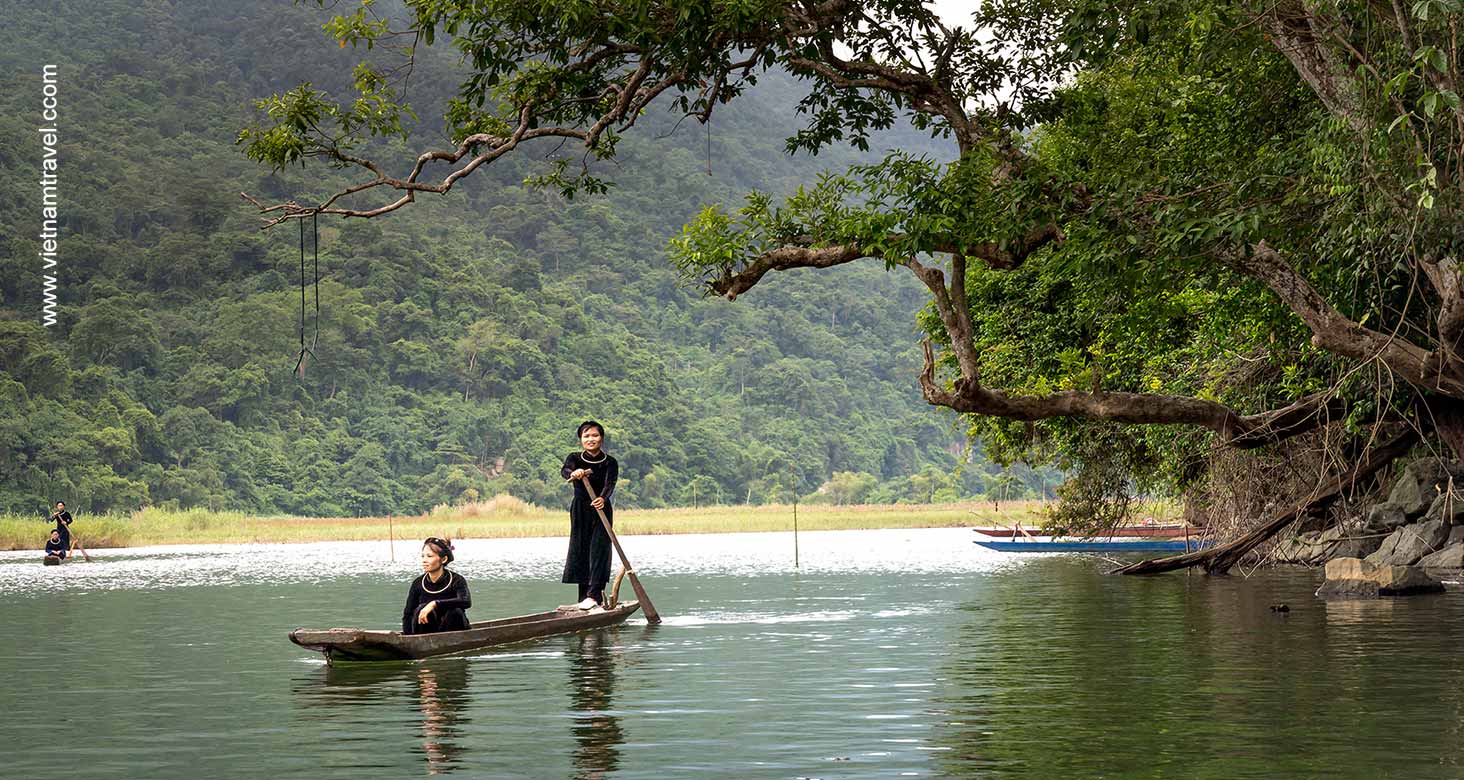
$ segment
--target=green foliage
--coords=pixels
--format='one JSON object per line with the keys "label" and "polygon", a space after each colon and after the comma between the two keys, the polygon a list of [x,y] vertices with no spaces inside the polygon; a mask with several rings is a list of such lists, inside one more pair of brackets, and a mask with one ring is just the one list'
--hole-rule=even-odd
{"label": "green foliage", "polygon": [[[327,516],[422,512],[433,506],[506,492],[548,507],[568,501],[558,470],[579,421],[592,416],[605,422],[624,477],[617,498],[624,507],[782,501],[810,493],[837,471],[875,475],[889,500],[917,500],[909,478],[955,471],[956,418],[931,414],[913,385],[920,358],[904,336],[925,295],[913,281],[876,267],[850,268],[836,284],[806,278],[735,305],[702,298],[679,285],[663,248],[684,222],[711,203],[728,201],[752,184],[780,197],[821,173],[814,160],[785,158],[780,139],[797,131],[792,122],[766,132],[799,98],[789,79],[772,76],[715,120],[714,176],[706,176],[705,135],[673,130],[674,116],[644,119],[663,142],[624,138],[618,152],[642,163],[625,168],[613,193],[572,202],[523,182],[545,171],[527,159],[508,159],[455,191],[451,203],[417,203],[422,218],[320,223],[320,311],[307,299],[304,376],[291,374],[301,341],[297,226],[262,233],[239,191],[302,198],[333,190],[347,180],[332,169],[295,167],[312,151],[301,135],[314,125],[348,124],[362,145],[400,143],[378,70],[358,69],[354,47],[320,46],[323,16],[306,7],[211,2],[180,16],[110,0],[97,3],[66,35],[78,66],[67,93],[74,120],[67,161],[68,262],[61,267],[62,324],[49,331],[36,325],[31,217],[21,208],[0,211],[7,251],[0,257],[0,509],[29,514],[61,498],[86,513],[154,506]],[[21,10],[0,31],[7,73],[29,74],[51,20],[44,12]],[[414,98],[446,100],[456,84],[458,51],[422,48],[413,74]],[[239,107],[308,76],[314,85],[265,100],[266,128],[243,139],[258,167],[233,147]],[[327,33],[372,53],[394,44],[369,12]],[[0,199],[31,203],[29,157],[0,155]],[[30,131],[33,89],[6,90],[0,122],[18,137]],[[452,119],[452,134],[495,131],[486,106]],[[377,89],[384,101],[331,106],[328,96]],[[437,31],[474,24],[433,2]],[[441,143],[440,126],[411,129],[412,148]],[[718,25],[757,15],[756,4],[728,4]],[[964,475],[954,488],[964,496],[982,494],[987,481]],[[847,167],[862,159],[831,149],[818,164]],[[584,3],[549,6],[571,25]],[[926,150],[923,137],[874,138]],[[465,52],[506,64],[512,52]],[[547,89],[528,78],[512,89]]]}

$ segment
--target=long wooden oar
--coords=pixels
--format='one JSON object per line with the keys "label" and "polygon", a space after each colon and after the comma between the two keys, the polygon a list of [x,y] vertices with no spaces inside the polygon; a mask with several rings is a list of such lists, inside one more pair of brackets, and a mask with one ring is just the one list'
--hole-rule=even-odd
{"label": "long wooden oar", "polygon": [[[662,622],[644,589],[640,583],[636,574],[621,546],[611,524],[603,510],[597,508],[596,510],[628,576],[639,601],[641,608],[650,624],[658,624]],[[587,477],[580,477],[593,502],[597,496]]]}
{"label": "long wooden oar", "polygon": [[71,550],[73,551],[79,548],[86,562],[91,562],[89,555],[85,549],[81,544],[78,536],[72,534],[71,541]]}

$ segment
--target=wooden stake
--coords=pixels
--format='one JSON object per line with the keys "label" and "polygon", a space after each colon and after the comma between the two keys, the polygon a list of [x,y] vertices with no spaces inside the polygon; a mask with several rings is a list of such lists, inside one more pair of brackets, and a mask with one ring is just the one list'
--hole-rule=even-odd
{"label": "wooden stake", "polygon": [[795,569],[800,569],[799,556],[798,531],[797,510],[797,490],[796,473],[790,463],[790,477],[792,481],[793,526],[794,535]]}

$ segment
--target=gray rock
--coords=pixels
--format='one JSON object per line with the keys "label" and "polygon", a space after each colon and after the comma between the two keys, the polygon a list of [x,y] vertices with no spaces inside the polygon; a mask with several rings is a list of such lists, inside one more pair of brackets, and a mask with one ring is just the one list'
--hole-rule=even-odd
{"label": "gray rock", "polygon": [[1375,565],[1364,559],[1352,558],[1339,558],[1328,562],[1325,569],[1326,580],[1318,590],[1317,595],[1324,598],[1367,598],[1383,596],[1397,596],[1424,593],[1442,592],[1445,588],[1440,581],[1416,567],[1395,565]]}
{"label": "gray rock", "polygon": [[1448,540],[1451,529],[1441,521],[1435,520],[1416,523],[1397,529],[1384,540],[1377,551],[1367,556],[1366,561],[1376,566],[1391,565],[1412,565],[1424,556],[1441,549]]}
{"label": "gray rock", "polygon": [[1399,477],[1389,494],[1388,503],[1398,506],[1410,520],[1420,517],[1429,507],[1442,490],[1447,489],[1450,478],[1454,479],[1456,491],[1464,492],[1464,469],[1457,462],[1426,458],[1410,463]]}
{"label": "gray rock", "polygon": [[1450,546],[1421,558],[1417,565],[1426,568],[1442,568],[1459,569],[1464,568],[1464,544]]}
{"label": "gray rock", "polygon": [[1294,538],[1279,540],[1272,549],[1272,559],[1278,563],[1302,563],[1298,556],[1306,546]]}
{"label": "gray rock", "polygon": [[1378,533],[1388,533],[1408,523],[1408,518],[1399,506],[1390,502],[1385,502],[1370,507],[1367,511],[1364,526],[1369,532]]}
{"label": "gray rock", "polygon": [[1355,526],[1335,525],[1323,531],[1306,532],[1290,538],[1278,541],[1270,553],[1273,562],[1306,565],[1317,565],[1338,557],[1364,557],[1376,551],[1383,542],[1383,534],[1366,534],[1363,529]]}
{"label": "gray rock", "polygon": [[1464,481],[1455,483],[1455,489],[1452,495],[1446,492],[1442,493],[1434,498],[1424,516],[1425,520],[1447,520],[1449,525],[1464,525]]}
{"label": "gray rock", "polygon": [[1284,563],[1310,565],[1321,562],[1321,556],[1326,548],[1315,543],[1316,532],[1308,532],[1295,537],[1278,542],[1272,551],[1272,556],[1275,562]]}
{"label": "gray rock", "polygon": [[1388,496],[1387,503],[1398,507],[1407,518],[1411,520],[1420,516],[1425,512],[1433,497],[1432,491],[1425,493],[1424,487],[1420,481],[1414,478],[1409,478],[1405,473],[1394,485]]}
{"label": "gray rock", "polygon": [[1382,535],[1371,534],[1344,538],[1331,545],[1326,551],[1324,557],[1326,561],[1341,558],[1363,558],[1377,551],[1383,542]]}

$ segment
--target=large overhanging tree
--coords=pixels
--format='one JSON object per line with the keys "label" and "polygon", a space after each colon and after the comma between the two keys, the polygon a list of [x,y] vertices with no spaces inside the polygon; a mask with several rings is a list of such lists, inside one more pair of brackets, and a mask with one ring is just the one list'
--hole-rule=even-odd
{"label": "large overhanging tree", "polygon": [[461,52],[467,75],[443,114],[454,145],[401,160],[367,156],[372,138],[407,138],[399,79],[409,66],[363,63],[354,74],[359,96],[341,103],[307,85],[261,102],[269,119],[240,133],[251,157],[278,166],[314,159],[356,172],[357,182],[316,203],[257,203],[268,225],[317,214],[372,218],[400,210],[521,149],[558,144],[541,182],[569,193],[603,190],[600,165],[649,110],[670,110],[704,122],[770,70],[790,72],[804,88],[805,129],[786,141],[791,154],[845,143],[866,149],[871,134],[903,120],[954,142],[954,160],[932,160],[893,152],[880,162],[821,178],[784,200],[753,192],[739,209],[708,208],[673,243],[673,257],[689,279],[732,300],[781,272],[871,261],[913,273],[931,292],[921,389],[928,402],[971,415],[973,430],[1015,449],[1058,440],[1074,452],[1120,426],[1155,432],[1146,447],[1172,460],[1208,448],[1255,449],[1340,426],[1352,457],[1241,539],[1210,552],[1138,570],[1197,564],[1222,572],[1267,535],[1333,499],[1423,440],[1464,454],[1464,305],[1458,260],[1464,118],[1458,91],[1457,0],[1406,2],[986,2],[968,19],[942,18],[920,1],[409,0],[400,21],[378,18],[370,1],[325,26],[340,42],[413,56],[443,38]]}

